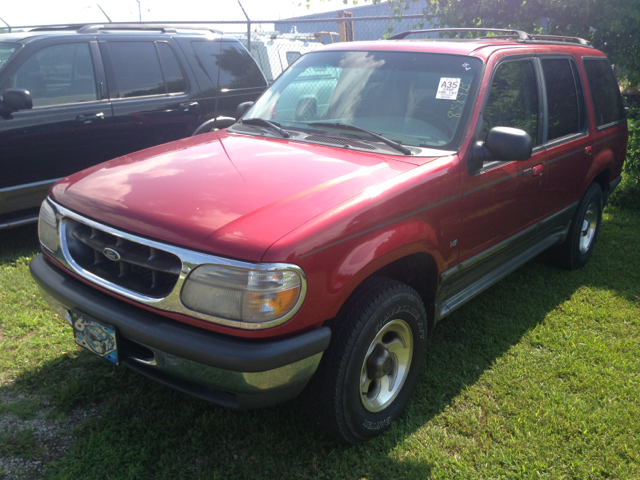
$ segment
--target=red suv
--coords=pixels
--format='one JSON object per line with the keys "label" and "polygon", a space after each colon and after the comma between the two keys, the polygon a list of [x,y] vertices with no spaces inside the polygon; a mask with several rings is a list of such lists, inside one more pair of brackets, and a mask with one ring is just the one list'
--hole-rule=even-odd
{"label": "red suv", "polygon": [[175,388],[230,408],[267,406],[294,397],[306,388],[312,420],[344,441],[356,443],[380,434],[400,415],[418,380],[429,330],[446,315],[549,247],[560,266],[571,270],[585,265],[594,250],[605,200],[619,182],[628,136],[623,102],[608,59],[582,39],[532,36],[520,31],[492,31],[492,37],[469,40],[405,40],[406,32],[387,41],[335,44],[300,57],[254,104],[241,105],[245,117],[228,129],[158,146],[87,169],[54,184],[40,210],[39,233],[43,252],[31,262],[31,272],[52,307],[72,324],[76,342],[101,356]]}

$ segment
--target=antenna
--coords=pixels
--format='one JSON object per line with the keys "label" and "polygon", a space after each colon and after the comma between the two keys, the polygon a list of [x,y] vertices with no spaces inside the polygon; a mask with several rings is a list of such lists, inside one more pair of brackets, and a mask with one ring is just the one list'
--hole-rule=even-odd
{"label": "antenna", "polygon": [[108,20],[109,23],[113,22],[112,21],[109,16],[108,16],[104,10],[100,5],[101,4],[97,4],[98,7],[104,15]]}

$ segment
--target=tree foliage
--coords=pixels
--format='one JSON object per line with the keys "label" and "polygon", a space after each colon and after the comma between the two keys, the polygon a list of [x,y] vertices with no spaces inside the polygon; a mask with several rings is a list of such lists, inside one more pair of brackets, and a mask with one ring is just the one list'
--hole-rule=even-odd
{"label": "tree foliage", "polygon": [[[631,85],[640,84],[640,2],[636,0],[427,0],[422,12],[426,17],[431,17],[430,22],[440,27],[516,28],[532,33],[544,33],[554,35],[574,36],[587,39],[597,48],[605,52],[611,61],[620,68],[621,73],[626,76]],[[399,19],[410,4],[424,5],[424,0],[388,0],[392,18]],[[382,0],[371,0],[375,5]]]}

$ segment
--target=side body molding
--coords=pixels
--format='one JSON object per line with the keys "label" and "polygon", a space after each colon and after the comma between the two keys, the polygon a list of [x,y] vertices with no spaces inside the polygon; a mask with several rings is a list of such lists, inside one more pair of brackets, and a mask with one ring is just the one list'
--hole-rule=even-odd
{"label": "side body molding", "polygon": [[436,321],[441,319],[537,255],[551,246],[563,242],[568,232],[570,221],[579,202],[576,202],[568,206],[473,257],[441,273],[436,299],[435,311]]}

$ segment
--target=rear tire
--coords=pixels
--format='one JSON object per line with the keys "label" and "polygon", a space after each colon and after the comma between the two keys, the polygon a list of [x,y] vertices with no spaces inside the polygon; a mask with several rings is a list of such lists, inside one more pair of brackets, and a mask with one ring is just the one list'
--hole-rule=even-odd
{"label": "rear tire", "polygon": [[552,251],[553,257],[557,265],[565,269],[570,270],[582,268],[588,261],[592,254],[599,232],[602,217],[603,203],[603,195],[600,186],[596,184],[591,184],[578,204],[570,225],[568,234],[564,242]]}
{"label": "rear tire", "polygon": [[348,443],[356,444],[379,435],[388,428],[395,419],[399,417],[416,385],[425,352],[427,324],[424,305],[416,291],[398,281],[382,278],[372,278],[358,287],[334,321],[331,344],[324,354],[320,365],[307,390],[307,406],[312,422],[329,433]]}

